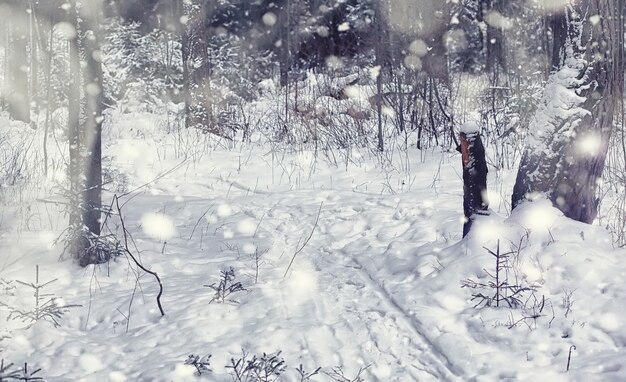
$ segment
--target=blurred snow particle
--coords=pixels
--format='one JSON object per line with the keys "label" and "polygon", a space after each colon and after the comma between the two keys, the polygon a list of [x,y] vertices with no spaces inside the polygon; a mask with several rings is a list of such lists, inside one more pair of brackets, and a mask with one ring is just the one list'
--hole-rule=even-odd
{"label": "blurred snow particle", "polygon": [[89,373],[93,373],[103,369],[104,367],[100,360],[95,355],[89,354],[84,354],[79,357],[79,363],[82,369]]}
{"label": "blurred snow particle", "polygon": [[375,375],[380,379],[385,380],[390,380],[393,375],[393,371],[391,367],[389,365],[383,364],[377,364],[372,370]]}
{"label": "blurred snow particle", "polygon": [[335,55],[331,55],[326,58],[326,66],[330,69],[335,70],[339,69],[343,66],[343,62],[341,58]]}
{"label": "blurred snow particle", "polygon": [[265,25],[270,27],[275,25],[277,21],[277,15],[272,12],[266,12],[262,17],[262,21]]}
{"label": "blurred snow particle", "polygon": [[498,28],[503,30],[507,30],[512,28],[513,24],[511,20],[500,13],[498,11],[492,10],[485,15],[485,20],[487,24],[494,28]]}
{"label": "blurred snow particle", "polygon": [[534,8],[538,10],[546,13],[559,12],[564,12],[566,8],[570,1],[571,0],[531,0],[531,4]]}
{"label": "blurred snow particle", "polygon": [[589,156],[595,156],[599,154],[602,146],[602,138],[598,134],[594,134],[590,133],[591,134],[584,135],[577,139],[577,146],[579,153]]}
{"label": "blurred snow particle", "polygon": [[101,91],[101,89],[98,85],[98,84],[91,82],[85,86],[85,90],[89,96],[97,96]]}
{"label": "blurred snow particle", "polygon": [[296,261],[289,275],[287,276],[285,292],[285,302],[293,306],[297,306],[306,302],[306,300],[313,298],[317,293],[317,282],[316,272],[310,264]]}
{"label": "blurred snow particle", "polygon": [[598,319],[598,323],[601,328],[606,331],[615,331],[621,328],[622,324],[621,320],[615,315],[611,313],[601,314]]}
{"label": "blurred snow particle", "polygon": [[224,228],[222,234],[225,239],[232,239],[234,237],[234,233],[231,229],[227,228]]}
{"label": "blurred snow particle", "polygon": [[380,73],[381,68],[380,64],[369,69],[369,74],[370,78],[374,80],[377,79]]}
{"label": "blurred snow particle", "polygon": [[506,232],[504,227],[500,221],[495,218],[490,216],[486,216],[476,220],[476,224],[473,225],[472,228],[480,242],[494,242],[505,237]]}
{"label": "blurred snow particle", "polygon": [[251,255],[255,253],[257,249],[256,245],[255,245],[252,243],[245,243],[242,247],[242,251],[244,254]]}
{"label": "blurred snow particle", "polygon": [[60,22],[56,24],[54,29],[60,34],[61,38],[67,40],[71,40],[75,38],[77,34],[76,30],[72,24],[68,22]]}
{"label": "blurred snow particle", "polygon": [[180,17],[179,20],[182,25],[186,25],[188,23],[189,17],[185,15],[184,15]]}
{"label": "blurred snow particle", "polygon": [[597,14],[590,17],[589,18],[590,23],[593,25],[598,25],[601,20],[601,16]]}
{"label": "blurred snow particle", "polygon": [[414,71],[418,71],[422,69],[422,63],[420,58],[416,55],[410,54],[412,55],[407,55],[404,59],[404,64],[406,68]]}
{"label": "blurred snow particle", "polygon": [[237,225],[237,230],[241,235],[246,236],[253,236],[255,232],[257,227],[257,223],[252,219],[250,218],[240,220]]}
{"label": "blurred snow particle", "polygon": [[222,218],[232,215],[232,211],[233,213],[231,206],[227,204],[222,204],[217,207],[217,215]]}
{"label": "blurred snow particle", "polygon": [[228,31],[225,27],[221,26],[219,26],[215,28],[214,32],[215,36],[222,38],[227,37],[228,35]]}
{"label": "blurred snow particle", "polygon": [[522,225],[526,228],[533,230],[546,230],[553,226],[556,221],[558,216],[561,214],[560,211],[553,207],[549,201],[545,200],[540,200],[530,203],[525,203],[523,210],[520,212]]}
{"label": "blurred snow particle", "polygon": [[359,91],[358,87],[354,86],[346,86],[343,90],[345,95],[349,98],[352,99],[359,99],[360,95],[360,91]]}
{"label": "blurred snow particle", "polygon": [[210,224],[214,224],[218,222],[218,218],[214,214],[210,213],[212,214],[208,214],[205,216],[205,220]]}
{"label": "blurred snow particle", "polygon": [[112,382],[123,382],[127,381],[127,377],[122,373],[118,371],[114,371],[109,373],[109,380]]}
{"label": "blurred snow particle", "polygon": [[340,32],[344,32],[349,30],[350,29],[350,25],[349,22],[345,22],[341,24],[336,29]]}
{"label": "blurred snow particle", "polygon": [[322,37],[328,37],[329,35],[329,29],[325,26],[319,26],[316,31],[317,34]]}
{"label": "blurred snow particle", "polygon": [[161,213],[147,213],[142,216],[141,220],[143,232],[150,237],[160,240],[166,240],[172,238],[176,234],[176,230],[173,221],[167,216]]}
{"label": "blurred snow particle", "polygon": [[96,50],[92,52],[92,57],[94,61],[98,62],[102,62],[102,51],[100,50]]}
{"label": "blurred snow particle", "polygon": [[468,46],[468,42],[465,33],[460,29],[454,29],[445,33],[443,37],[443,42],[446,49],[449,53],[458,53],[464,51]]}
{"label": "blurred snow particle", "polygon": [[422,40],[421,39],[417,39],[412,42],[409,46],[409,51],[416,56],[420,57],[424,57],[426,55],[428,51],[428,47],[426,43]]}

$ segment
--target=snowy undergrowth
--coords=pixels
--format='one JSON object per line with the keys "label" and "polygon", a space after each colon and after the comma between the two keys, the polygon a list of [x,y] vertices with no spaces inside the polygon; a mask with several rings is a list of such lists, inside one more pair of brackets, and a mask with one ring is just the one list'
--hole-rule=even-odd
{"label": "snowy undergrowth", "polygon": [[[515,174],[490,174],[492,215],[477,222],[469,237],[461,241],[461,200],[460,159],[457,153],[409,151],[407,158],[399,151],[384,160],[354,149],[347,165],[337,165],[308,150],[285,152],[266,142],[233,145],[193,131],[159,135],[159,119],[144,120],[142,127],[130,119],[108,133],[112,138],[105,150],[119,182],[104,197],[108,201],[119,186],[132,192],[121,199],[124,222],[133,239],[130,248],[147,267],[161,276],[164,289],[162,300],[165,316],[161,318],[155,299],[159,289],[154,279],[122,257],[106,265],[80,269],[69,262],[57,262],[61,249],[53,243],[61,228],[24,228],[19,235],[4,224],[0,251],[6,254],[0,272],[7,288],[0,289],[0,300],[8,305],[32,308],[32,294],[14,281],[34,282],[36,263],[43,281],[59,279],[47,288],[65,303],[83,305],[64,314],[58,328],[45,320],[29,325],[9,320],[0,335],[0,358],[43,368],[40,375],[51,381],[230,381],[231,359],[239,359],[243,348],[251,355],[279,354],[287,366],[280,380],[299,381],[298,365],[309,371],[324,368],[311,381],[332,381],[332,368],[340,366],[349,379],[360,373],[365,381],[456,380],[624,380],[626,329],[619,310],[626,300],[625,272],[619,261],[625,251],[613,249],[609,235],[600,228],[572,222],[541,200],[523,205],[507,218],[506,201]],[[464,279],[487,284],[495,273],[495,260],[486,249],[496,252],[498,245],[502,252],[511,252],[508,282],[533,289],[522,293],[518,308],[477,306],[476,293],[493,294],[493,288],[462,288]],[[231,269],[245,291],[234,292],[223,304],[214,299],[221,271]],[[185,362],[191,354],[210,357],[210,370],[196,376],[197,368]],[[121,233],[121,221],[114,217],[107,223],[112,232]],[[193,156],[179,150],[194,141]]]}

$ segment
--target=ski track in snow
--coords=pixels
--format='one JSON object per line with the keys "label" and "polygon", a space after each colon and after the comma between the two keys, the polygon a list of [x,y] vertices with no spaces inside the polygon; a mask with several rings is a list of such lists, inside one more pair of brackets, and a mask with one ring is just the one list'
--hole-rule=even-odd
{"label": "ski track in snow", "polygon": [[[394,298],[365,266],[357,259],[358,253],[344,255],[342,251],[337,250],[333,252],[342,254],[340,260],[326,256],[308,258],[315,264],[317,269],[330,270],[324,275],[326,288],[324,297],[319,298],[327,311],[340,312],[343,322],[349,325],[350,331],[356,335],[359,331],[354,322],[364,324],[369,341],[365,344],[377,349],[373,359],[383,356],[390,356],[402,370],[393,370],[393,375],[401,381],[410,376],[412,380],[419,381],[429,380],[448,381],[460,380],[461,371],[452,364],[445,354],[422,330],[423,324]],[[316,231],[327,232],[336,237],[361,238],[366,233],[370,243],[384,249],[384,241],[401,235],[407,231],[409,224],[405,222],[391,227],[383,227],[375,231],[367,228],[371,225],[354,211],[353,219],[340,217],[329,218],[338,207],[347,201],[341,199],[336,203],[324,205]],[[294,221],[313,222],[316,218],[315,204],[308,208],[296,207],[298,214],[289,213]],[[324,246],[325,239],[322,234],[314,232],[312,240],[307,244],[307,248],[318,248]],[[402,347],[383,346],[379,343],[383,337],[399,338]],[[349,238],[336,243],[345,246],[355,242]],[[386,207],[391,217],[395,208],[390,205]],[[282,237],[286,241],[294,241],[293,235]],[[347,301],[353,301],[352,305],[341,305]],[[306,229],[300,234],[306,237]],[[336,220],[343,220],[342,224],[338,224]],[[295,199],[293,205],[300,205]],[[361,294],[358,300],[353,296]],[[392,379],[379,378],[380,381]]]}

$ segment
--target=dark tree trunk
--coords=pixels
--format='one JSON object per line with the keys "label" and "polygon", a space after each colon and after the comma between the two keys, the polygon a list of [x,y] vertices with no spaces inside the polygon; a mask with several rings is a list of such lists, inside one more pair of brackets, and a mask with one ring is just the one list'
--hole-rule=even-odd
{"label": "dark tree trunk", "polygon": [[515,209],[524,199],[539,195],[545,196],[568,217],[583,222],[592,223],[597,214],[598,200],[596,194],[597,181],[601,177],[605,162],[612,129],[614,112],[621,101],[624,69],[623,62],[623,30],[621,1],[615,0],[580,0],[573,3],[562,16],[566,21],[552,20],[555,49],[552,62],[558,69],[550,78],[541,104],[530,126],[529,141],[521,162],[512,196],[512,204]]}
{"label": "dark tree trunk", "polygon": [[472,131],[470,132],[461,132],[460,137],[460,150],[462,155],[463,173],[463,186],[464,196],[463,205],[465,220],[463,228],[463,238],[467,235],[472,225],[476,214],[487,214],[488,202],[486,194],[487,186],[487,176],[488,170],[485,155],[485,150],[478,131]]}
{"label": "dark tree trunk", "polygon": [[[91,15],[84,17],[87,29],[85,36],[84,48],[86,61],[83,77],[83,86],[85,97],[84,145],[86,163],[84,164],[85,182],[83,221],[88,230],[95,235],[100,235],[102,172],[101,160],[102,156],[101,143],[103,102],[102,87],[102,69],[100,53],[100,34],[99,30],[100,16],[99,11],[92,11]],[[84,259],[91,263],[98,259]]]}
{"label": "dark tree trunk", "polygon": [[[206,131],[212,131],[211,121],[209,117],[211,106],[209,90],[210,86],[210,61],[208,55],[208,45],[210,36],[208,20],[210,3],[206,1],[201,1],[197,10],[185,5],[182,9],[188,21],[182,27],[183,84],[185,101],[185,126],[197,128]],[[200,63],[191,67],[193,62]]]}
{"label": "dark tree trunk", "polygon": [[382,80],[384,65],[383,50],[382,45],[383,41],[382,30],[382,12],[379,8],[379,13],[375,18],[377,34],[377,39],[375,51],[376,55],[375,61],[378,68],[378,72],[376,80],[376,89],[377,93],[376,97],[377,101],[376,105],[377,113],[377,148],[379,152],[384,152],[383,125],[383,117],[382,113],[383,99],[383,78]]}
{"label": "dark tree trunk", "polygon": [[[103,117],[102,72],[99,27],[101,9],[81,9],[80,16],[75,1],[68,13],[68,20],[76,29],[76,36],[68,40],[69,47],[70,75],[68,107],[68,131],[70,160],[69,164],[70,184],[70,228],[73,232],[74,242],[69,250],[81,266],[103,262],[109,259],[98,258],[89,250],[90,243],[89,236],[100,236],[102,172],[101,130]],[[81,108],[84,102],[83,115],[81,120]],[[85,58],[82,66],[80,57]]]}

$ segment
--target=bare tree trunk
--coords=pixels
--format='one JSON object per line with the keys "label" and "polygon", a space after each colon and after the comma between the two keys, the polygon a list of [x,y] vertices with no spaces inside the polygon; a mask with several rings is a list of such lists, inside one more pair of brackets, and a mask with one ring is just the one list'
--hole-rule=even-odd
{"label": "bare tree trunk", "polygon": [[[205,0],[200,0],[198,8],[186,6],[182,8],[187,21],[182,27],[183,82],[186,114],[185,123],[186,127],[192,127],[213,132],[209,117],[210,101],[208,92],[209,86],[210,64],[208,54],[209,35],[207,18],[209,13],[209,3]],[[200,65],[189,66],[195,62]]]}
{"label": "bare tree trunk", "polygon": [[376,106],[377,108],[377,115],[378,133],[377,135],[378,143],[377,147],[379,152],[384,152],[383,127],[383,123],[382,106],[383,102],[382,87],[382,79],[384,63],[382,47],[382,13],[379,9],[379,14],[376,14],[377,42],[375,50],[376,54],[376,64],[378,67],[378,72],[376,80],[377,102]]}
{"label": "bare tree trunk", "polygon": [[598,202],[596,195],[597,181],[602,175],[613,125],[613,115],[621,101],[624,71],[623,58],[623,4],[618,0],[580,0],[571,2],[562,16],[565,21],[556,19],[552,22],[555,39],[554,65],[559,70],[550,76],[543,100],[529,128],[529,142],[522,158],[513,192],[512,203],[516,208],[524,199],[543,194],[568,217],[583,222],[591,223],[596,218]]}
{"label": "bare tree trunk", "polygon": [[[80,127],[80,96],[81,82],[80,57],[77,36],[68,40],[69,50],[69,73],[70,77],[68,91],[68,133],[69,147],[70,207],[71,205],[69,220],[70,229],[77,231],[82,230],[83,226],[82,221],[82,200],[81,196],[84,185],[81,179],[82,163],[80,154],[81,150]],[[77,25],[77,10],[73,7],[69,13],[69,19],[73,26]],[[76,243],[73,252],[78,251],[78,243]]]}
{"label": "bare tree trunk", "polygon": [[35,7],[33,0],[29,0],[28,8],[30,12],[29,14],[30,60],[29,74],[30,80],[30,98],[33,102],[34,108],[34,114],[37,115],[39,111],[40,100],[38,96],[38,89],[39,85],[38,78],[38,52],[39,50],[37,45],[38,41],[37,34],[37,21]]}
{"label": "bare tree trunk", "polygon": [[[101,160],[102,156],[101,143],[103,113],[102,72],[100,45],[100,11],[91,9],[88,15],[83,16],[87,28],[84,41],[85,63],[83,75],[83,90],[85,97],[85,120],[83,136],[84,138],[83,145],[85,161],[84,166],[85,181],[84,200],[84,209],[82,217],[83,223],[92,234],[100,235],[101,199],[102,177],[102,167]],[[92,263],[99,259],[81,259]]]}
{"label": "bare tree trunk", "polygon": [[[68,108],[68,131],[70,160],[69,164],[70,180],[70,229],[74,231],[74,242],[69,250],[81,266],[102,262],[108,259],[95,258],[86,251],[90,245],[89,236],[100,236],[100,230],[102,174],[101,157],[101,133],[103,104],[101,54],[99,43],[99,24],[101,13],[96,4],[91,4],[90,8],[77,9],[76,2],[73,2],[69,14],[69,22],[75,27],[76,35],[68,40],[69,47],[70,73]],[[81,125],[81,90],[84,97],[83,122]],[[81,71],[81,56],[85,57]],[[79,15],[81,22],[79,26]]]}
{"label": "bare tree trunk", "polygon": [[4,19],[9,21],[10,27],[11,40],[8,66],[9,68],[9,91],[7,95],[8,103],[8,110],[10,115],[13,119],[25,122],[30,124],[30,104],[29,99],[28,62],[27,51],[28,43],[29,27],[26,9],[26,3],[18,2],[7,8],[11,14]]}
{"label": "bare tree trunk", "polygon": [[[185,128],[188,128],[192,126],[191,114],[190,103],[191,105],[190,94],[190,77],[189,73],[190,57],[190,44],[187,25],[188,21],[185,9],[184,0],[179,0],[177,9],[178,13],[176,19],[178,22],[179,30],[181,41],[181,49],[183,76],[183,82],[182,86],[184,106]],[[185,18],[187,21],[183,22]]]}

